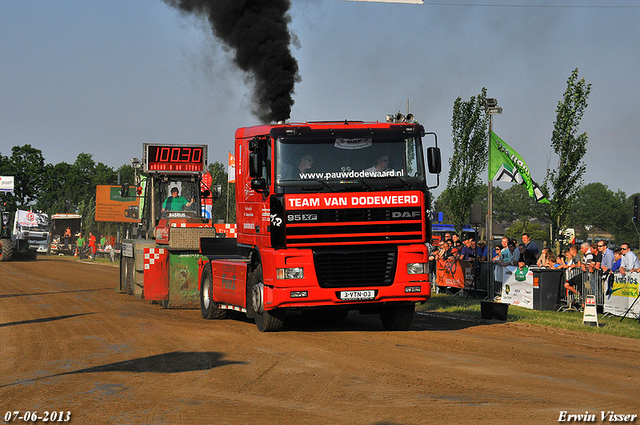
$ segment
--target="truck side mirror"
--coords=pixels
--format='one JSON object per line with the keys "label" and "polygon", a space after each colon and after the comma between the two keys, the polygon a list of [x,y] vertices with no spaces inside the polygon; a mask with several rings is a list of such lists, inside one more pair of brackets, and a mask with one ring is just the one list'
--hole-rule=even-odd
{"label": "truck side mirror", "polygon": [[249,153],[249,173],[250,177],[254,177],[258,178],[262,177],[262,156],[261,152],[258,151]]}
{"label": "truck side mirror", "polygon": [[429,173],[434,174],[440,174],[442,170],[440,149],[436,147],[429,147],[427,150],[427,158]]}

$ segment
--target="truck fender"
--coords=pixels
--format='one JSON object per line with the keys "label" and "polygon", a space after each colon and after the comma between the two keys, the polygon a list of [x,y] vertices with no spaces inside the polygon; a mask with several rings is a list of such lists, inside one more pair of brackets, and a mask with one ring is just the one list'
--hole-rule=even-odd
{"label": "truck fender", "polygon": [[200,292],[201,290],[202,274],[205,267],[210,261],[211,260],[207,259],[206,260],[202,258],[198,260],[198,291]]}

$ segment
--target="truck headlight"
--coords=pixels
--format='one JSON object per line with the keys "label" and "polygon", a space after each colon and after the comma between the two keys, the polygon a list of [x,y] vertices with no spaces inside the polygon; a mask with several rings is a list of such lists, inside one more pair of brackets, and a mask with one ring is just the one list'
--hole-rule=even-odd
{"label": "truck headlight", "polygon": [[426,263],[408,263],[407,266],[407,273],[411,275],[414,274],[426,274],[428,269],[428,264]]}
{"label": "truck headlight", "polygon": [[302,267],[297,267],[293,268],[276,268],[276,279],[300,279],[304,278],[304,273]]}

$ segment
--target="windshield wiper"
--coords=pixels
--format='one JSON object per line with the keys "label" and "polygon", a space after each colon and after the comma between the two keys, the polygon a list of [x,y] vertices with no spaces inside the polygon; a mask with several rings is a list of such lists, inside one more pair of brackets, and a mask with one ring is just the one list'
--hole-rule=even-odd
{"label": "windshield wiper", "polygon": [[413,189],[410,184],[405,181],[402,177],[385,177],[385,183],[389,183],[389,180],[394,179],[392,180],[397,180],[409,189]]}
{"label": "windshield wiper", "polygon": [[385,187],[388,187],[389,179],[396,179],[400,181],[403,185],[412,190],[412,186],[408,184],[405,180],[399,177],[385,177],[383,178],[362,178],[354,180],[355,181],[366,185],[369,189],[374,190],[379,190],[371,184],[370,184],[365,180],[371,181],[376,184],[379,184]]}
{"label": "windshield wiper", "polygon": [[337,191],[336,188],[335,188],[326,182],[322,180],[318,179],[317,180],[313,180],[320,183],[331,190],[331,191],[335,192]]}
{"label": "windshield wiper", "polygon": [[359,179],[355,179],[356,182],[361,183],[368,187],[369,189],[373,191],[377,190],[374,186],[368,183],[365,178],[361,178]]}

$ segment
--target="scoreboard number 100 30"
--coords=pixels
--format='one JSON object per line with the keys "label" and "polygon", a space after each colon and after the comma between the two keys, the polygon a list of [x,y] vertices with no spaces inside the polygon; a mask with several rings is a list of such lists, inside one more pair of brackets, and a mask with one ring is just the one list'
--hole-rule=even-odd
{"label": "scoreboard number 100 30", "polygon": [[206,172],[206,167],[207,145],[202,145],[197,146],[189,145],[163,145],[145,144],[144,157],[144,171],[150,171],[178,173]]}

